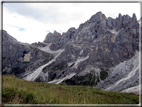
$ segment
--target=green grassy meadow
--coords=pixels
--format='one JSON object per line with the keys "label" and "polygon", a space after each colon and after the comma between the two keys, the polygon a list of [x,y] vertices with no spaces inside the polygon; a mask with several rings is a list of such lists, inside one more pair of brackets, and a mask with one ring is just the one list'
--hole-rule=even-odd
{"label": "green grassy meadow", "polygon": [[40,82],[33,82],[27,81],[20,79],[16,78],[13,76],[2,76],[2,99],[2,103],[5,104],[139,104],[139,96],[132,93],[127,93],[109,92],[98,89],[94,89],[91,87],[84,86],[80,86],[74,85],[75,86],[70,85],[58,84],[60,85],[46,83]]}

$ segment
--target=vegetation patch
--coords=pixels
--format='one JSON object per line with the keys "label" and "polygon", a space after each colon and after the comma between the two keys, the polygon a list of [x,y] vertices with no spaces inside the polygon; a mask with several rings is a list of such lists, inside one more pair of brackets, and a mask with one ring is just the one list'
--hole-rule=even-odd
{"label": "vegetation patch", "polygon": [[100,79],[103,80],[107,78],[108,74],[107,70],[108,72],[108,69],[103,69],[102,67],[100,74]]}
{"label": "vegetation patch", "polygon": [[2,73],[8,75],[12,74],[17,75],[25,72],[25,68],[15,67],[11,67],[9,72],[4,72]]}
{"label": "vegetation patch", "polygon": [[6,87],[7,88],[3,88],[2,98],[2,102],[5,103],[12,104],[16,103],[17,104],[29,104],[27,103],[33,104],[37,104],[37,103],[32,93],[28,93],[23,91],[18,91],[18,90],[14,88],[10,88]]}
{"label": "vegetation patch", "polygon": [[53,56],[50,56],[46,55],[46,58],[42,61],[45,63],[46,63],[53,59]]}
{"label": "vegetation patch", "polygon": [[46,63],[53,59],[54,58],[53,55],[49,54],[45,52],[43,52],[43,54],[45,58],[43,61],[45,63]]}
{"label": "vegetation patch", "polygon": [[42,61],[45,63],[51,61],[48,59],[50,58],[47,58]]}
{"label": "vegetation patch", "polygon": [[[70,84],[77,85],[89,86],[93,86],[97,85],[98,81],[99,83],[99,77],[97,77],[94,75],[90,73],[88,74],[87,74],[84,76],[75,76],[70,80],[72,81],[68,80],[67,79],[66,83],[69,84],[72,83]],[[71,83],[69,83],[69,82],[70,82]]]}
{"label": "vegetation patch", "polygon": [[43,71],[47,69],[49,67],[47,66],[43,68]]}
{"label": "vegetation patch", "polygon": [[69,66],[69,67],[73,67],[75,63],[74,63]]}
{"label": "vegetation patch", "polygon": [[64,63],[60,63],[62,64],[54,65],[51,69],[54,71],[59,70],[63,70],[63,69],[68,67],[68,65]]}
{"label": "vegetation patch", "polygon": [[131,93],[125,93],[113,92],[109,92],[98,89],[93,89],[92,87],[73,85],[68,86],[70,85],[56,84],[51,84],[40,82],[33,82],[27,81],[20,79],[16,78],[13,76],[3,75],[3,79],[2,90],[3,88],[2,95],[2,103],[5,104],[139,104],[139,96]]}

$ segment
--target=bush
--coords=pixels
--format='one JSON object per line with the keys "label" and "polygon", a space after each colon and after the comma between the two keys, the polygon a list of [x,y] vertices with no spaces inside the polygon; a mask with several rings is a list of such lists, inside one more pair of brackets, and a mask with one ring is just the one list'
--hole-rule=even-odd
{"label": "bush", "polygon": [[101,69],[100,76],[101,80],[107,79],[106,78],[108,75],[107,70],[108,72],[108,69],[104,70],[106,69]]}
{"label": "bush", "polygon": [[14,97],[16,95],[16,91],[13,89],[8,88],[4,88],[3,90],[2,99],[3,102],[11,102],[11,101]]}
{"label": "bush", "polygon": [[58,70],[63,70],[63,69],[68,67],[68,65],[63,63],[60,64],[56,65],[55,65],[51,68],[53,71]]}
{"label": "bush", "polygon": [[2,98],[2,102],[5,103],[7,102],[11,104],[17,103],[20,104],[18,103],[27,104],[36,104],[36,101],[32,93],[28,93],[23,91],[18,91],[17,89],[11,88],[5,88],[3,89]]}
{"label": "bush", "polygon": [[74,67],[72,66],[76,63],[74,63],[69,66],[70,67]]}
{"label": "bush", "polygon": [[5,75],[10,75],[11,74],[18,75],[25,72],[25,68],[15,67],[11,67],[9,71],[10,72],[6,72],[6,70],[2,73]]}

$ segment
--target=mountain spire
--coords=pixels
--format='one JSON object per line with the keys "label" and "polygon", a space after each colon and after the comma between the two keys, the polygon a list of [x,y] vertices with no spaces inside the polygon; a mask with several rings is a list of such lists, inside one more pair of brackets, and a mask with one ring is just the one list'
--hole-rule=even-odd
{"label": "mountain spire", "polygon": [[137,19],[135,13],[133,13],[132,19],[137,21]]}
{"label": "mountain spire", "polygon": [[98,12],[90,18],[90,21],[93,22],[97,22],[98,20],[102,20],[101,21],[106,19],[106,17],[101,11],[99,12]]}

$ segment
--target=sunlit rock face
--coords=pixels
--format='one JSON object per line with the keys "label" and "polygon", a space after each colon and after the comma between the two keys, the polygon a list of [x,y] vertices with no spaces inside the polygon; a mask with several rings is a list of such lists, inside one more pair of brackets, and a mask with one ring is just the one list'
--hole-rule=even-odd
{"label": "sunlit rock face", "polygon": [[[5,69],[7,70],[14,66],[25,66],[20,62],[29,62],[29,64],[26,63],[27,68],[24,73],[21,73],[21,78],[30,81],[39,81],[53,83],[57,84],[62,83],[74,85],[83,85],[97,87],[109,91],[121,91],[126,92],[130,91],[132,87],[137,87],[139,83],[139,48],[139,24],[135,14],[131,17],[127,15],[123,15],[123,17],[120,13],[116,19],[109,17],[108,18],[101,12],[97,12],[99,13],[94,14],[90,19],[83,23],[79,25],[77,29],[73,27],[69,28],[68,31],[61,34],[56,31],[47,34],[44,41],[39,43],[27,44],[20,43],[11,36],[6,36],[8,35],[4,30],[3,37],[3,56],[4,60],[3,61],[4,64],[3,73]],[[14,63],[10,62],[14,59]],[[8,58],[10,58],[8,62]]]}

